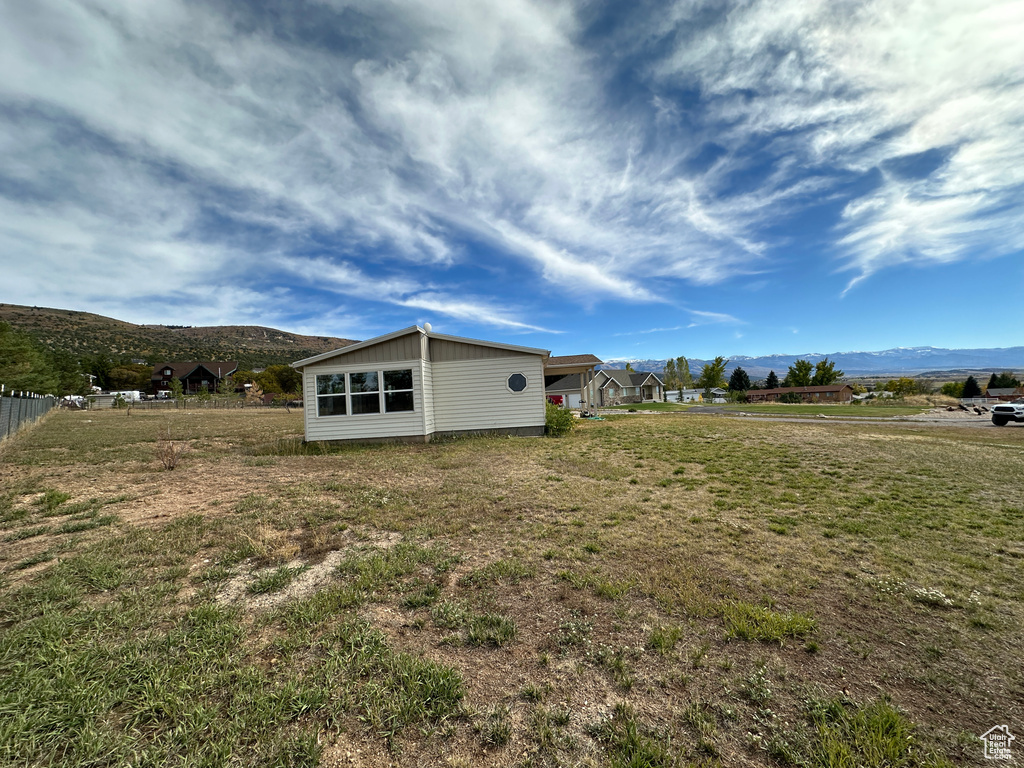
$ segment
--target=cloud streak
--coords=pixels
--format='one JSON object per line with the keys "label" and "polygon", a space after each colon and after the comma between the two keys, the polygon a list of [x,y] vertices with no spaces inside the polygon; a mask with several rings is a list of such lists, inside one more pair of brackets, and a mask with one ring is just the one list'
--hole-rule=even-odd
{"label": "cloud streak", "polygon": [[[175,295],[178,313],[215,322],[276,316],[267,306],[299,301],[317,288],[380,307],[381,326],[414,310],[515,332],[565,330],[558,312],[672,306],[737,278],[787,269],[809,220],[828,268],[851,273],[847,291],[896,265],[925,266],[992,258],[1024,249],[1019,200],[1024,196],[1024,87],[1016,44],[1024,35],[1024,7],[999,0],[977,4],[800,0],[743,3],[677,2],[655,17],[638,6],[601,34],[594,6],[569,0],[435,3],[424,0],[325,0],[273,16],[243,2],[39,0],[5,7],[0,42],[0,247],[13,265],[5,276],[12,298],[126,312],[143,296]],[[724,312],[692,311],[692,322],[671,330],[742,322]],[[131,283],[105,278],[131,264]],[[311,311],[337,317],[314,300]]]}

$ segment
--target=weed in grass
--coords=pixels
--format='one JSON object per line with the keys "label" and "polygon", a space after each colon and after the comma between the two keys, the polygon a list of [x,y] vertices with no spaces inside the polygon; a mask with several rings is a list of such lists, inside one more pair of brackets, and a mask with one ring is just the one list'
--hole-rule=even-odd
{"label": "weed in grass", "polygon": [[41,512],[44,514],[51,512],[71,498],[71,494],[51,489],[47,489],[40,498],[35,501],[35,505],[41,508]]}
{"label": "weed in grass", "polygon": [[951,764],[945,759],[925,752],[917,743],[914,727],[906,717],[886,701],[877,700],[861,708],[841,699],[812,700],[808,706],[807,716],[816,732],[809,748],[811,764],[840,768],[858,768],[862,766],[891,766],[895,768],[927,767],[932,768],[951,768]]}
{"label": "weed in grass", "polygon": [[745,678],[741,689],[745,697],[752,703],[756,705],[762,705],[768,702],[772,696],[772,692],[765,665],[759,665],[750,672]]}
{"label": "weed in grass", "polygon": [[592,622],[581,619],[574,619],[561,624],[554,638],[556,644],[563,653],[570,649],[589,649],[591,642],[591,636],[593,628]]}
{"label": "weed in grass", "polygon": [[668,627],[658,626],[653,629],[650,634],[648,640],[649,647],[658,653],[664,656],[673,651],[681,638],[683,633],[682,628],[677,626]]}
{"label": "weed in grass", "polygon": [[631,690],[635,682],[635,677],[626,660],[627,651],[623,648],[614,648],[609,646],[601,645],[593,652],[593,658],[596,663],[607,670],[611,675],[613,680],[625,691]]}
{"label": "weed in grass", "polygon": [[541,702],[551,690],[550,684],[546,683],[542,685],[538,685],[533,683],[529,683],[521,689],[519,695],[522,700],[533,702]]}
{"label": "weed in grass", "polygon": [[512,734],[512,724],[510,720],[511,708],[506,705],[495,705],[486,715],[483,722],[475,724],[474,728],[479,735],[481,741],[485,747],[502,747],[508,744]]}
{"label": "weed in grass", "polygon": [[705,642],[690,650],[689,657],[691,663],[694,668],[702,668],[704,665],[706,657],[710,649],[710,643]]}
{"label": "weed in grass", "polygon": [[467,623],[466,644],[476,646],[491,645],[499,647],[513,641],[517,633],[515,622],[510,618],[498,613],[485,613],[472,616]]}
{"label": "weed in grass", "polygon": [[265,594],[281,591],[286,587],[300,574],[307,570],[307,566],[292,567],[283,566],[260,575],[248,585],[247,590],[250,595]]}
{"label": "weed in grass", "polygon": [[89,520],[68,521],[62,524],[57,530],[58,533],[66,534],[82,532],[110,525],[118,521],[117,515],[105,515]]}
{"label": "weed in grass", "polygon": [[39,564],[51,561],[56,557],[56,554],[48,550],[24,559],[14,564],[10,569],[15,571],[27,569]]}
{"label": "weed in grass", "polygon": [[571,737],[562,731],[571,722],[571,716],[567,709],[547,708],[539,704],[532,712],[529,720],[530,730],[540,752],[546,754],[550,754],[563,749],[571,749],[575,746]]}
{"label": "weed in grass", "polygon": [[406,594],[401,601],[401,607],[408,609],[413,609],[430,606],[436,602],[440,595],[440,588],[435,584],[429,584],[421,589]]}
{"label": "weed in grass", "polygon": [[46,533],[51,530],[51,526],[47,525],[42,525],[31,528],[22,528],[15,531],[4,538],[4,542],[15,542],[35,537]]}
{"label": "weed in grass", "polygon": [[516,583],[528,578],[533,578],[536,574],[536,567],[523,562],[517,558],[497,560],[471,572],[462,577],[459,581],[459,586],[473,586],[478,587],[499,582]]}
{"label": "weed in grass", "polygon": [[803,638],[815,631],[816,623],[813,618],[799,613],[783,613],[741,602],[732,602],[722,605],[722,613],[725,623],[727,639],[735,639],[782,643],[785,638]]}
{"label": "weed in grass", "polygon": [[609,758],[609,764],[615,768],[669,768],[678,764],[668,737],[653,730],[642,727],[633,709],[624,702],[616,705],[614,713],[610,719],[587,727],[588,734],[605,748]]}
{"label": "weed in grass", "polygon": [[174,470],[180,463],[182,458],[188,450],[188,444],[170,439],[170,430],[168,429],[166,435],[157,440],[155,450],[157,459],[163,468],[168,471]]}
{"label": "weed in grass", "polygon": [[437,604],[432,608],[431,613],[432,618],[436,626],[443,629],[458,629],[464,626],[470,613],[467,607],[463,603],[454,601],[444,601]]}
{"label": "weed in grass", "polygon": [[709,703],[701,701],[693,701],[683,710],[683,719],[693,730],[697,736],[697,746],[698,750],[710,756],[714,757],[718,755],[718,749],[715,743],[716,733],[716,721],[715,710]]}

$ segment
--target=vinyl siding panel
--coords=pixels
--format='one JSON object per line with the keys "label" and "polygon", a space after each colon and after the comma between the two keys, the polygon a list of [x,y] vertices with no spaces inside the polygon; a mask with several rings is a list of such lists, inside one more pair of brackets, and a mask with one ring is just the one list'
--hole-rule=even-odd
{"label": "vinyl siding panel", "polygon": [[[424,368],[421,359],[389,360],[381,364],[351,364],[347,357],[344,365],[337,364],[337,359],[306,367],[303,372],[303,379],[306,441],[329,440],[367,439],[414,436],[428,434],[425,427]],[[318,417],[317,412],[315,378],[317,374],[349,373],[394,368],[412,368],[414,407],[412,412],[368,414]]]}
{"label": "vinyl siding panel", "polygon": [[390,363],[417,359],[421,357],[420,343],[421,333],[409,333],[409,334],[345,354],[344,349],[340,350],[338,356],[314,365],[342,365]]}
{"label": "vinyl siding panel", "polygon": [[471,360],[522,357],[522,353],[504,349],[441,339],[429,338],[429,359],[433,362],[450,362],[464,360]]}
{"label": "vinyl siding panel", "polygon": [[435,430],[435,423],[432,368],[432,363],[428,360],[421,360],[422,371],[423,391],[422,397],[424,416],[424,434],[432,434]]}
{"label": "vinyl siding panel", "polygon": [[[433,390],[434,430],[439,432],[543,426],[545,422],[545,401],[543,369],[543,359],[537,355],[514,354],[498,358],[439,362],[435,357],[431,363]],[[517,393],[508,390],[506,384],[508,377],[513,373],[522,373],[527,377],[528,385],[525,391]]]}

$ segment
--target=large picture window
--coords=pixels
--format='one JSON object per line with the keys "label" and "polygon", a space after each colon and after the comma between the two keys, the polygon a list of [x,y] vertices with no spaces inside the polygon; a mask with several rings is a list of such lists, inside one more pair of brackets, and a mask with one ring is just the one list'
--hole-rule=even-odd
{"label": "large picture window", "polygon": [[356,415],[407,412],[414,411],[413,369],[393,370],[356,372],[345,374],[322,374],[316,376],[317,404],[317,416]]}
{"label": "large picture window", "polygon": [[414,411],[412,369],[407,369],[383,371],[385,411],[389,413],[393,412]]}
{"label": "large picture window", "polygon": [[351,394],[351,411],[353,415],[376,413],[380,413],[380,400],[379,379],[377,370],[368,372],[350,373],[349,378]]}
{"label": "large picture window", "polygon": [[344,374],[316,375],[317,407],[319,416],[340,415],[346,415],[346,390]]}

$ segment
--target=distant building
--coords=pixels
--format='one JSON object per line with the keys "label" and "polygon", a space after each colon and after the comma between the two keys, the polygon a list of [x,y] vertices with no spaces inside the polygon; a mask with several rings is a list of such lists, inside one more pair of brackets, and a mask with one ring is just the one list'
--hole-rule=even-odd
{"label": "distant building", "polygon": [[184,393],[189,394],[197,393],[205,389],[211,393],[216,391],[221,381],[233,375],[238,370],[238,363],[231,361],[211,361],[207,362],[175,362],[165,363],[155,366],[151,378],[153,395],[171,390],[171,381],[175,379],[181,381]]}
{"label": "distant building", "polygon": [[778,402],[781,396],[791,393],[796,393],[803,403],[850,403],[853,398],[853,390],[851,385],[847,384],[800,387],[784,387],[761,390],[750,390],[746,393],[748,402],[752,403],[765,402]]}

